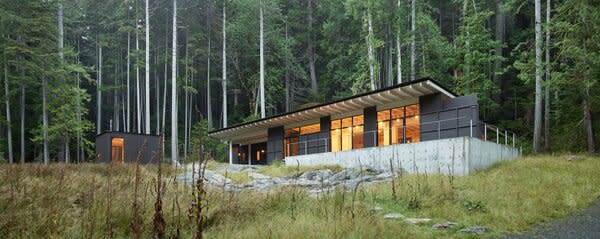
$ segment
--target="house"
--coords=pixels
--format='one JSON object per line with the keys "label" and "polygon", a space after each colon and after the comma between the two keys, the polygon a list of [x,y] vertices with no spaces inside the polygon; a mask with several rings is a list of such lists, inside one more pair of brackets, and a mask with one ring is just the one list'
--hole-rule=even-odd
{"label": "house", "polygon": [[162,157],[157,154],[160,147],[160,137],[157,135],[141,134],[109,131],[105,131],[95,137],[95,143],[96,161],[103,163],[136,163],[139,154],[139,163],[143,164],[152,163],[157,163]]}
{"label": "house", "polygon": [[403,170],[409,172],[424,172],[463,175],[488,166],[500,160],[509,160],[520,156],[521,152],[515,148],[515,135],[486,124],[479,120],[479,107],[476,96],[459,96],[430,78],[416,80],[334,101],[209,132],[210,136],[230,142],[230,163],[245,164],[268,164],[282,159],[289,166],[304,166],[321,164],[348,167],[369,167],[380,170]]}

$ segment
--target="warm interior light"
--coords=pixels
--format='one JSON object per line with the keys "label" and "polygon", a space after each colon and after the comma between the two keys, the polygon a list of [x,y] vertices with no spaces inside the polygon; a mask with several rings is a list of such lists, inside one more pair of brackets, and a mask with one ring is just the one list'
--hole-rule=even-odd
{"label": "warm interior light", "polygon": [[419,115],[416,115],[415,118],[418,119],[419,119]]}

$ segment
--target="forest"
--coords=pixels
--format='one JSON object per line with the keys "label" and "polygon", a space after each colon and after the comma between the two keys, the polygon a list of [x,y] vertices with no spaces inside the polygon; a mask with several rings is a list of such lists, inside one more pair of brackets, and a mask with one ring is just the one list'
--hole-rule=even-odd
{"label": "forest", "polygon": [[594,137],[599,132],[600,100],[600,3],[592,0],[536,1],[502,0],[300,0],[296,1],[274,0],[99,0],[0,0],[0,69],[2,80],[2,110],[0,116],[0,148],[5,163],[44,162],[85,162],[94,160],[94,136],[106,130],[163,135],[165,150],[172,160],[189,157],[191,142],[198,139],[211,144],[205,149],[224,159],[225,144],[206,137],[208,131],[426,77],[430,77],[459,94],[476,94],[479,99],[482,120],[515,131],[525,151],[535,153],[564,152],[595,152],[598,145]]}

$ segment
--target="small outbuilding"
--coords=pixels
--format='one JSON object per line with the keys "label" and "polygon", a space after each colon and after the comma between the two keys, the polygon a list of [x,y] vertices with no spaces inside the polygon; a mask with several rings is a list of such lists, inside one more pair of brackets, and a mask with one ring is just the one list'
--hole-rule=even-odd
{"label": "small outbuilding", "polygon": [[96,161],[100,163],[135,163],[139,153],[140,155],[139,162],[142,164],[157,163],[161,156],[162,155],[158,155],[160,148],[160,137],[157,135],[130,133],[110,131],[106,131],[96,136],[95,143]]}

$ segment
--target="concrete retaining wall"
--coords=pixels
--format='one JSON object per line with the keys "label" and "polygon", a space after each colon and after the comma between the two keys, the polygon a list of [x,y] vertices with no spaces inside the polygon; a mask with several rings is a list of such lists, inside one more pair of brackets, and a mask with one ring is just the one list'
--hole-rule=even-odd
{"label": "concrete retaining wall", "polygon": [[511,147],[469,137],[456,137],[458,138],[443,139],[407,144],[398,144],[381,147],[373,147],[337,152],[332,152],[286,157],[285,162],[287,166],[336,165],[346,168],[357,167],[369,167],[377,170],[390,171],[390,160],[394,170],[402,170],[408,173],[436,173],[461,176],[486,168],[502,160],[514,160],[522,154],[519,150]]}

